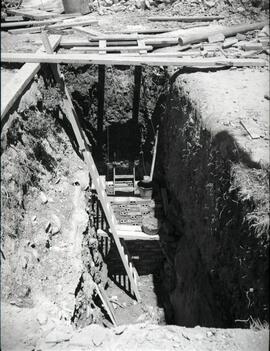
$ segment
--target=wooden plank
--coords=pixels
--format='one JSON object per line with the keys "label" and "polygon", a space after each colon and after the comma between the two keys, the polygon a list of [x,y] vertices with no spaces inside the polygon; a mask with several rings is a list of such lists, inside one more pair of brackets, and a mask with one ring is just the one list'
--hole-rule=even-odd
{"label": "wooden plank", "polygon": [[141,226],[135,225],[129,225],[121,224],[117,224],[116,226],[116,230],[119,231],[136,231],[141,232],[142,230]]}
{"label": "wooden plank", "polygon": [[146,49],[147,47],[144,40],[143,39],[139,39],[138,42],[137,40],[139,48],[141,45],[142,49],[139,50],[139,53],[142,54],[147,54],[147,49]]}
{"label": "wooden plank", "polygon": [[98,21],[93,19],[88,19],[90,20],[80,21],[64,21],[60,24],[56,24],[45,26],[39,26],[28,28],[23,28],[11,30],[8,31],[9,33],[14,34],[33,33],[40,32],[44,29],[49,30],[63,29],[70,28],[79,24],[80,26],[96,24],[98,23]]}
{"label": "wooden plank", "polygon": [[158,129],[157,129],[155,137],[155,141],[152,160],[151,166],[150,179],[151,182],[153,179],[154,172],[156,157],[157,150],[158,138],[158,131],[159,133]]}
{"label": "wooden plank", "polygon": [[[153,46],[147,45],[149,46],[114,46],[108,47],[107,45],[104,49],[103,47],[103,51],[110,52],[118,52],[122,51],[133,52],[140,52],[142,49],[146,54],[148,50],[149,51],[153,50]],[[86,53],[95,51],[95,52],[99,51],[99,47],[89,47],[85,46],[83,47],[75,47],[70,49],[73,51],[82,51]]]}
{"label": "wooden plank", "polygon": [[100,33],[91,29],[90,31],[88,28],[85,28],[81,26],[74,26],[73,29],[74,31],[85,34],[93,36],[97,36],[101,34]]}
{"label": "wooden plank", "polygon": [[101,284],[96,284],[94,281],[96,291],[100,298],[103,304],[103,305],[107,312],[111,320],[115,327],[116,325],[117,327],[117,322],[115,314],[112,306],[110,302],[107,298],[106,294]]}
{"label": "wooden plank", "polygon": [[[25,89],[40,69],[40,63],[28,63],[23,65],[18,72],[14,76],[14,78],[5,85],[5,89],[1,90],[1,121],[13,105],[20,96],[21,96]],[[53,49],[56,49],[60,42],[62,36],[56,35],[58,36],[50,36],[50,42]],[[36,52],[40,53],[44,51],[44,47],[42,47]]]}
{"label": "wooden plank", "polygon": [[[134,293],[138,301],[141,301],[141,299],[139,291],[132,274],[133,270],[130,270],[130,264],[132,267],[132,263],[127,261],[123,252],[124,250],[121,242],[117,234],[116,225],[117,222],[103,186],[103,183],[99,176],[99,174],[94,161],[88,145],[88,142],[82,130],[78,116],[72,102],[71,97],[64,81],[63,75],[61,75],[58,66],[51,65],[55,78],[60,85],[64,94],[64,101],[66,109],[65,113],[68,113],[68,118],[74,132],[80,151],[87,166],[93,183],[97,191],[98,197],[107,220],[108,225],[110,229],[127,274],[130,282],[131,289]],[[43,41],[49,43],[45,32],[42,37]],[[48,54],[52,54],[52,48],[48,48]]]}
{"label": "wooden plank", "polygon": [[6,23],[1,23],[1,29],[6,28],[24,27],[29,26],[37,26],[49,24],[63,21],[63,19],[56,18],[54,19],[50,19],[39,21],[25,21]]}
{"label": "wooden plank", "polygon": [[9,53],[1,52],[1,62],[14,62],[45,63],[55,63],[59,64],[63,63],[70,64],[94,64],[117,65],[135,65],[164,66],[181,66],[192,67],[196,66],[201,67],[214,67],[233,66],[237,67],[254,66],[267,66],[267,61],[262,59],[243,59],[209,58],[191,58],[187,59],[183,58],[170,58],[142,56],[127,57],[119,55],[107,54],[109,55],[83,54],[47,54],[39,52],[37,53]]}
{"label": "wooden plank", "polygon": [[[89,40],[84,38],[79,38],[81,39],[75,38],[67,38],[63,37],[60,43],[60,46],[64,48],[75,47],[87,46],[92,47],[98,47],[99,44],[98,41],[93,42],[89,42]],[[109,47],[114,46],[124,46],[122,45],[129,46],[135,46],[137,45],[137,41],[133,40],[135,41],[116,42],[111,42],[107,43],[108,48]],[[39,42],[38,40],[37,43]]]}
{"label": "wooden plank", "polygon": [[103,140],[103,134],[104,114],[104,101],[105,81],[105,65],[98,65],[98,109],[97,113],[98,117],[97,126],[97,135],[98,135],[97,139],[98,149],[102,150]]}
{"label": "wooden plank", "polygon": [[[58,17],[54,18],[43,20],[23,21],[15,22],[4,23],[1,23],[1,28],[13,28],[17,27],[34,26],[39,26],[53,23],[60,22],[64,21],[67,17],[63,17],[56,16]],[[73,15],[74,16],[68,16],[68,18],[77,17]]]}
{"label": "wooden plank", "polygon": [[138,124],[139,114],[140,96],[141,87],[142,71],[142,67],[140,66],[135,66],[134,73],[134,86],[133,101],[133,105],[132,118],[136,125]]}
{"label": "wooden plank", "polygon": [[151,203],[153,201],[150,199],[144,199],[138,196],[139,197],[133,196],[128,197],[118,196],[108,196],[110,202],[114,203],[118,203],[135,202],[147,202]]}
{"label": "wooden plank", "polygon": [[[158,28],[154,29],[150,28],[152,29],[139,29],[125,30],[121,31],[121,33],[128,34],[132,33],[145,34],[156,34],[169,32],[175,30],[179,28]],[[111,34],[113,33],[109,33],[107,34]]]}
{"label": "wooden plank", "polygon": [[245,121],[241,120],[240,123],[248,133],[252,139],[258,139],[260,138],[260,134],[258,128],[258,124],[254,121],[248,120],[250,121]]}
{"label": "wooden plank", "polygon": [[38,20],[49,18],[51,18],[58,15],[53,13],[41,10],[29,8],[21,8],[17,9],[7,9],[7,13],[10,15],[15,15],[22,16],[26,18]]}
{"label": "wooden plank", "polygon": [[[141,231],[117,231],[118,236],[123,239],[131,241],[132,240],[145,240],[149,241],[154,240],[159,240],[159,235],[149,235]],[[108,237],[108,234],[104,231],[100,229],[97,230],[98,235],[102,236],[103,237]]]}
{"label": "wooden plank", "polygon": [[106,51],[103,49],[105,49],[107,45],[106,40],[99,40],[99,54],[104,55],[102,54],[106,54]]}
{"label": "wooden plank", "polygon": [[148,20],[153,22],[154,21],[172,21],[187,22],[204,21],[208,21],[219,20],[224,19],[224,16],[183,16],[173,17],[162,16],[158,17],[149,17]]}
{"label": "wooden plank", "polygon": [[13,22],[20,21],[24,21],[23,17],[21,16],[9,16],[4,19],[5,22],[3,23],[8,22]]}

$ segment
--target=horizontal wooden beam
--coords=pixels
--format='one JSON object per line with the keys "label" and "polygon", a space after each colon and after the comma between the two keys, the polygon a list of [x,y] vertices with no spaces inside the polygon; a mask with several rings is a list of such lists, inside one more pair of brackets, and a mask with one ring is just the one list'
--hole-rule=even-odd
{"label": "horizontal wooden beam", "polygon": [[[151,51],[153,50],[153,46],[143,46],[145,47],[139,46],[110,46],[112,47],[108,47],[102,48],[103,51],[110,52],[121,51],[138,52],[141,50]],[[90,47],[84,46],[86,47],[75,47],[70,49],[73,51],[80,51],[89,52],[93,51],[97,52],[101,49],[98,47]]]}
{"label": "horizontal wooden beam", "polygon": [[[75,47],[87,46],[92,47],[97,47],[99,46],[99,42],[97,41],[93,42],[89,42],[89,40],[87,39],[78,39],[66,38],[62,38],[61,42],[60,43],[60,47],[66,48]],[[133,46],[137,45],[137,41],[135,40],[131,40],[133,41],[125,41],[121,42],[121,41],[108,42],[107,45],[108,46],[124,46],[122,45],[129,46]]]}
{"label": "horizontal wooden beam", "polygon": [[[1,121],[16,101],[21,95],[24,91],[24,90],[28,85],[40,69],[40,63],[27,63],[23,65],[10,81],[6,82],[4,89],[1,89]],[[56,36],[51,36],[50,39],[51,46],[56,49],[62,37],[58,35]],[[36,53],[42,53],[45,47],[41,47]]]}
{"label": "horizontal wooden beam", "polygon": [[38,26],[45,25],[58,22],[61,22],[68,18],[72,18],[77,16],[72,14],[71,14],[69,15],[64,15],[67,17],[59,17],[43,20],[37,20],[23,21],[11,22],[5,23],[7,22],[1,22],[1,28],[12,28],[19,27],[34,26]]}
{"label": "horizontal wooden beam", "polygon": [[165,66],[178,66],[192,67],[196,66],[201,67],[214,67],[233,66],[237,67],[254,66],[262,67],[267,65],[266,60],[260,59],[238,59],[216,58],[183,58],[167,57],[169,58],[146,56],[123,56],[119,54],[109,54],[105,55],[91,54],[47,54],[39,52],[37,53],[7,53],[1,52],[1,61],[10,63],[14,62],[31,63],[46,63],[69,64],[93,64],[116,65],[121,65],[125,66],[134,65]]}
{"label": "horizontal wooden beam", "polygon": [[[127,240],[146,240],[150,241],[151,240],[159,240],[159,235],[149,235],[141,231],[117,231],[117,235],[121,238]],[[108,237],[108,234],[104,231],[102,229],[98,229],[97,232],[100,236],[104,237]]]}
{"label": "horizontal wooden beam", "polygon": [[65,21],[59,24],[54,24],[46,26],[46,25],[41,26],[37,26],[29,28],[26,28],[14,29],[7,31],[12,34],[13,34],[34,33],[42,31],[43,29],[50,30],[54,30],[68,28],[79,25],[82,26],[90,25],[99,23],[97,22],[99,21],[92,19],[87,19],[89,20],[81,21]]}
{"label": "horizontal wooden beam", "polygon": [[185,16],[173,17],[161,16],[159,17],[149,17],[148,20],[151,21],[172,21],[187,22],[204,21],[208,21],[219,20],[224,19],[224,16]]}

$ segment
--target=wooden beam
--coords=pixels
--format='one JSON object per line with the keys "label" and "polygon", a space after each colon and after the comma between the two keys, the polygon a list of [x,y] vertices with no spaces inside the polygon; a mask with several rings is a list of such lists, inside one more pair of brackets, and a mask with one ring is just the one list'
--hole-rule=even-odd
{"label": "wooden beam", "polygon": [[[61,43],[60,41],[60,46],[64,48],[75,47],[87,46],[88,47],[98,47],[99,45],[98,41],[93,42],[89,42],[89,40],[84,38],[79,38],[81,39],[75,38],[62,38]],[[133,40],[135,41],[116,42],[109,42],[109,47],[114,46],[124,46],[122,45],[129,46],[133,46],[137,45],[137,41]]]}
{"label": "wooden beam", "polygon": [[94,64],[117,65],[122,65],[126,66],[131,65],[167,66],[204,67],[216,67],[233,66],[237,67],[254,66],[262,67],[267,65],[267,61],[262,59],[245,59],[211,58],[170,58],[142,56],[127,57],[127,56],[116,54],[117,55],[110,54],[106,55],[88,54],[46,54],[41,52],[35,53],[7,53],[1,52],[1,62],[17,62],[42,63],[75,64]]}
{"label": "wooden beam", "polygon": [[[126,34],[132,33],[145,34],[156,34],[169,32],[175,30],[179,28],[157,28],[155,29],[140,29],[124,30],[120,32]],[[110,34],[112,34],[111,32]]]}
{"label": "wooden beam", "polygon": [[[1,90],[1,121],[13,105],[20,96],[21,96],[25,89],[40,69],[40,63],[28,63],[23,65],[18,72],[14,75],[13,79],[6,84],[4,89]],[[60,42],[62,36],[56,35],[58,36],[51,36],[50,39],[51,46],[56,49]],[[44,50],[44,47],[42,47],[36,52],[41,54]]]}
{"label": "wooden beam", "polygon": [[63,21],[68,18],[77,17],[73,15],[64,15],[67,17],[62,17],[64,16],[43,20],[36,20],[11,22],[5,23],[6,22],[1,22],[1,28],[13,28],[17,27],[34,26],[39,26]]}
{"label": "wooden beam", "polygon": [[21,21],[17,22],[1,23],[1,29],[10,28],[20,27],[33,26],[39,26],[54,23],[63,21],[63,18],[52,18],[54,19],[50,19],[39,21]]}
{"label": "wooden beam", "polygon": [[98,65],[98,108],[97,115],[98,113],[97,130],[97,144],[98,148],[101,152],[102,149],[103,139],[103,135],[104,115],[104,100],[105,80],[105,65]]}
{"label": "wooden beam", "polygon": [[53,13],[41,10],[29,8],[21,8],[17,9],[7,9],[7,13],[10,15],[17,15],[32,19],[39,20],[49,18],[51,18],[58,15],[57,13]]}
{"label": "wooden beam", "polygon": [[204,21],[208,21],[219,20],[224,19],[224,16],[187,16],[171,17],[162,16],[158,17],[149,17],[148,20],[153,22],[154,21],[172,21],[187,22]]}
{"label": "wooden beam", "polygon": [[[133,240],[145,240],[149,241],[154,240],[159,240],[159,235],[149,235],[141,231],[131,231],[127,230],[129,231],[117,231],[119,238],[130,241]],[[108,234],[104,231],[102,229],[98,229],[97,231],[98,235],[102,236],[103,237],[108,237]]]}
{"label": "wooden beam", "polygon": [[157,129],[155,137],[155,142],[153,152],[153,154],[151,168],[150,177],[150,181],[154,180],[153,179],[155,165],[156,157],[157,150],[158,138],[158,131],[159,133],[158,129]]}
{"label": "wooden beam", "polygon": [[99,21],[92,19],[88,19],[90,20],[80,21],[64,21],[60,24],[56,24],[45,26],[39,26],[28,28],[24,28],[11,30],[7,31],[12,34],[35,33],[38,32],[40,32],[45,29],[48,30],[62,29],[66,28],[70,28],[74,26],[80,25],[81,26],[95,24],[99,23],[97,22]]}
{"label": "wooden beam", "polygon": [[140,97],[141,85],[142,71],[142,67],[140,66],[135,66],[134,73],[134,88],[133,101],[133,105],[132,118],[136,125],[138,124],[139,114]]}
{"label": "wooden beam", "polygon": [[[103,51],[110,52],[117,52],[123,51],[134,52],[138,52],[142,50],[147,51],[145,52],[153,50],[153,47],[151,46],[115,46],[107,47],[103,48]],[[100,50],[99,47],[90,47],[85,46],[81,47],[75,47],[70,49],[73,51],[82,51],[87,53],[88,52],[94,51],[97,52]]]}

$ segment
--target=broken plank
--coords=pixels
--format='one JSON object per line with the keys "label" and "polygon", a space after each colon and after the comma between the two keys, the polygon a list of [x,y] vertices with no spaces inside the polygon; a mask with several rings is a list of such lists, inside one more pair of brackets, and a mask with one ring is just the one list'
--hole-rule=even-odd
{"label": "broken plank", "polygon": [[17,9],[7,9],[7,13],[10,15],[18,15],[26,18],[38,20],[49,18],[51,18],[58,15],[57,13],[53,13],[41,10],[29,8],[21,8]]}
{"label": "broken plank", "polygon": [[258,131],[258,126],[255,122],[249,121],[245,121],[241,120],[240,123],[248,133],[252,139],[258,139],[260,138],[260,134],[256,132],[256,128]]}
{"label": "broken plank", "polygon": [[224,16],[188,16],[170,17],[163,16],[159,17],[149,17],[148,20],[153,22],[154,21],[172,21],[187,22],[204,21],[208,21],[219,20],[224,19]]}
{"label": "broken plank", "polygon": [[181,66],[192,67],[196,66],[203,67],[214,67],[233,66],[237,67],[256,66],[261,67],[267,65],[267,61],[262,59],[243,59],[211,58],[176,58],[172,57],[165,58],[161,57],[141,56],[129,56],[129,57],[117,54],[100,55],[96,54],[78,54],[70,55],[70,53],[66,54],[46,54],[41,52],[35,53],[8,53],[2,52],[1,57],[1,62],[17,62],[42,63],[75,64],[94,64],[117,65],[121,65],[125,66],[130,65],[168,66]]}
{"label": "broken plank", "polygon": [[[25,89],[40,69],[40,63],[27,63],[21,67],[12,80],[5,85],[5,89],[1,90],[1,121],[16,101],[21,95]],[[56,35],[58,36],[50,36],[50,41],[52,48],[56,49],[60,42],[62,36]],[[36,53],[42,53],[45,47],[41,47]]]}
{"label": "broken plank", "polygon": [[81,26],[74,26],[73,29],[74,31],[85,34],[93,36],[97,36],[101,34],[100,33],[91,29],[90,31],[88,28],[85,28]]}

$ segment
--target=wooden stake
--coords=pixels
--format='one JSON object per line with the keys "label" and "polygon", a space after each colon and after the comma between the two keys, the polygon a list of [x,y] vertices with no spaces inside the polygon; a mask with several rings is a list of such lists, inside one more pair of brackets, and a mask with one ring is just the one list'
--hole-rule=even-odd
{"label": "wooden stake", "polygon": [[139,112],[140,98],[141,83],[142,71],[142,67],[140,66],[135,66],[134,75],[134,86],[133,105],[133,112],[132,117],[135,122],[138,123]]}
{"label": "wooden stake", "polygon": [[98,112],[97,133],[97,140],[98,150],[101,151],[103,142],[103,134],[104,114],[104,99],[105,79],[105,65],[98,65]]}
{"label": "wooden stake", "polygon": [[155,143],[154,146],[153,155],[151,167],[150,177],[150,181],[154,180],[153,179],[154,170],[155,166],[156,156],[157,149],[158,137],[158,132],[159,132],[157,128],[155,139]]}

